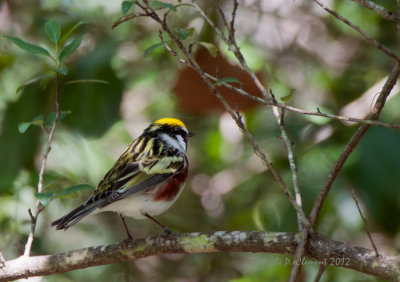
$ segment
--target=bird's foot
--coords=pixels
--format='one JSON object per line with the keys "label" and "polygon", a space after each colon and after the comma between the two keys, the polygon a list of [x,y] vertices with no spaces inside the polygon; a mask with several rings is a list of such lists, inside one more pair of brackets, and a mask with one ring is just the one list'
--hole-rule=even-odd
{"label": "bird's foot", "polygon": [[164,231],[163,232],[159,234],[159,236],[163,236],[173,234],[173,233],[168,227],[164,226]]}
{"label": "bird's foot", "polygon": [[172,232],[169,228],[165,227],[164,226],[164,231],[161,233],[157,235],[156,240],[159,245],[161,242],[161,238],[162,238],[169,235],[174,234],[174,232]]}
{"label": "bird's foot", "polygon": [[128,232],[128,236],[125,240],[121,241],[123,242],[121,243],[123,248],[127,248],[129,244],[130,243],[134,241],[134,239]]}

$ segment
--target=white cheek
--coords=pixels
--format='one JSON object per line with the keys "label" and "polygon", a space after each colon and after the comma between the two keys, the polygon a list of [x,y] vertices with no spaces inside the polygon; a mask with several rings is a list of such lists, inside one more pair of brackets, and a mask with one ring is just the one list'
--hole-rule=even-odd
{"label": "white cheek", "polygon": [[183,136],[177,135],[175,139],[167,134],[164,133],[160,135],[160,136],[163,141],[170,146],[184,152],[186,151],[186,145],[182,137]]}
{"label": "white cheek", "polygon": [[178,135],[177,138],[179,146],[181,151],[185,152],[186,150],[186,145],[187,145],[184,140],[182,136]]}

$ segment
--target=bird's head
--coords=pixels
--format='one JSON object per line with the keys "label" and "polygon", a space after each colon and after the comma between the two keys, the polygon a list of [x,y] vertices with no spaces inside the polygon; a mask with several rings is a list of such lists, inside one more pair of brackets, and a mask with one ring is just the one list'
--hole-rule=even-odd
{"label": "bird's head", "polygon": [[188,141],[188,137],[194,135],[188,131],[185,125],[181,120],[174,118],[163,118],[158,120],[153,123],[145,130],[148,134],[157,135],[166,145],[174,148],[180,150],[178,151],[186,152]]}

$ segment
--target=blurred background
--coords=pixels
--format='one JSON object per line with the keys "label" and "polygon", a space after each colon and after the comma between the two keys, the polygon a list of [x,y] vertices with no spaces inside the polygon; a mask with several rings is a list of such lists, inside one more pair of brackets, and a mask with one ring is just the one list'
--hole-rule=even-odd
{"label": "blurred background", "polygon": [[[18,37],[41,46],[51,46],[44,30],[44,22],[55,19],[60,22],[63,32],[80,20],[87,19],[91,22],[80,27],[75,35],[88,33],[77,52],[68,59],[69,74],[62,81],[77,79],[105,79],[109,84],[75,84],[62,86],[61,111],[72,111],[57,128],[44,179],[45,191],[60,191],[65,187],[85,183],[95,186],[130,142],[150,123],[162,117],[179,117],[195,135],[189,145],[190,175],[184,192],[172,208],[158,219],[176,232],[235,230],[298,231],[295,212],[270,174],[261,163],[219,102],[201,82],[198,76],[180,64],[161,47],[144,57],[146,49],[161,41],[158,37],[159,26],[149,19],[139,18],[122,24],[112,31],[111,26],[122,15],[120,1],[92,0],[42,0],[38,1],[4,0],[0,2],[0,34]],[[359,35],[329,15],[311,1],[260,1],[240,1],[236,25],[238,42],[247,61],[263,82],[279,98],[294,93],[288,104],[304,109],[362,118],[371,108],[394,62],[378,50],[367,45]],[[38,127],[30,127],[24,134],[18,133],[18,124],[41,114],[47,115],[54,111],[55,84],[48,79],[31,85],[16,93],[17,87],[36,76],[48,73],[50,63],[46,58],[28,54],[2,37],[0,45],[0,250],[7,260],[22,254],[30,228],[28,208],[33,209],[40,162],[46,138]],[[374,127],[369,130],[344,167],[323,207],[316,230],[329,238],[371,248],[351,195],[351,189],[355,189],[380,252],[400,254],[400,215],[399,131]],[[283,254],[219,253],[188,255],[161,255],[129,262],[74,271],[68,273],[35,279],[46,281],[223,281],[286,281],[291,267],[276,263],[286,258]],[[356,129],[355,125],[286,112],[286,124],[289,136],[293,142],[304,209],[308,213],[334,162]],[[84,201],[92,191],[87,190],[51,201],[40,216],[32,254],[53,254],[83,247],[120,242],[126,237],[116,214],[103,214],[87,217],[65,233],[51,228],[50,223]],[[259,96],[256,89],[209,27],[192,7],[183,6],[168,15],[171,28],[193,28],[193,35],[184,40],[185,44],[201,41],[212,43],[219,47],[218,57],[212,57],[206,49],[197,44],[194,49],[196,61],[213,75],[238,78],[247,91]],[[233,107],[243,113],[245,123],[263,150],[268,154],[287,183],[291,180],[285,147],[271,110],[220,88]],[[331,7],[360,27],[368,34],[392,50],[398,50],[399,38],[395,25],[352,1],[328,1]],[[371,277],[350,270],[328,267],[321,281],[377,281]],[[400,123],[400,98],[396,87],[383,111],[381,121]],[[158,234],[161,230],[150,221],[129,219],[128,223],[134,236],[143,237]],[[209,16],[221,26],[213,1],[202,1],[202,5]],[[302,281],[312,281],[317,271],[316,265],[302,268]],[[232,8],[232,1],[218,1],[229,21]],[[391,11],[396,11],[396,1],[385,0],[378,3]]]}

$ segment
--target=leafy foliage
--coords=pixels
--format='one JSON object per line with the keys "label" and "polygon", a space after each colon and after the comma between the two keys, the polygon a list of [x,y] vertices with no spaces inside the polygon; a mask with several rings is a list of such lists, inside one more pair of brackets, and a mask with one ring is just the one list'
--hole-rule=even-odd
{"label": "leafy foliage", "polygon": [[51,56],[49,52],[45,49],[44,48],[37,45],[26,42],[19,38],[11,36],[2,36],[4,37],[11,41],[16,45],[22,49],[33,54],[37,54],[46,56],[50,57]]}

